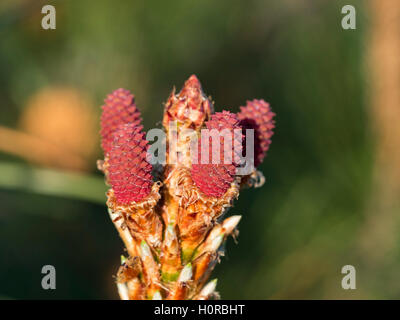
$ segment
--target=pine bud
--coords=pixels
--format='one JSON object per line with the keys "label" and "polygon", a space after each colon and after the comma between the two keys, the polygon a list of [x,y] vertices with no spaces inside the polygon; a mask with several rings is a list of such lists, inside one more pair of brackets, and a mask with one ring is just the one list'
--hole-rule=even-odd
{"label": "pine bud", "polygon": [[172,92],[165,106],[163,125],[167,128],[169,121],[177,120],[195,128],[200,128],[204,121],[209,118],[210,115],[213,111],[213,106],[210,100],[204,95],[200,82],[196,76],[192,75],[185,83],[179,94],[175,94],[175,88]]}

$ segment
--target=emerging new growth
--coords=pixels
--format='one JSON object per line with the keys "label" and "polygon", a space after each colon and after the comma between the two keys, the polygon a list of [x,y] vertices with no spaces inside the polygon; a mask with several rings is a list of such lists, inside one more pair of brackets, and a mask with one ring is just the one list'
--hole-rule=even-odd
{"label": "emerging new growth", "polygon": [[[211,273],[223,252],[223,244],[228,236],[237,234],[237,226],[242,216],[235,215],[222,219],[245,186],[261,186],[264,180],[262,174],[256,169],[262,162],[268,150],[273,132],[275,115],[264,100],[248,101],[238,114],[225,111],[214,113],[212,101],[206,97],[196,76],[192,75],[178,94],[173,91],[165,104],[163,123],[166,137],[163,142],[165,163],[152,164],[149,144],[142,126],[140,113],[135,104],[134,96],[127,90],[119,89],[108,95],[102,108],[101,125],[102,146],[104,153],[104,160],[98,162],[99,169],[103,171],[110,189],[107,193],[107,204],[110,216],[126,247],[128,257],[122,256],[120,269],[117,274],[117,286],[120,297],[127,300],[160,299],[194,299],[201,300],[218,298],[215,280],[208,282]],[[251,155],[251,170],[240,171],[244,164],[244,157]]]}

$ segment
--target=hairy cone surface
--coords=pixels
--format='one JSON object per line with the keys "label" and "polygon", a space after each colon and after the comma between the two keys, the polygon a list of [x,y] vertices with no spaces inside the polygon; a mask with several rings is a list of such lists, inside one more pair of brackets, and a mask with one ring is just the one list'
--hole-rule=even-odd
{"label": "hairy cone surface", "polygon": [[105,155],[107,155],[111,150],[113,143],[113,134],[120,125],[130,123],[136,126],[141,125],[141,118],[140,113],[135,104],[134,94],[133,96],[128,90],[120,88],[109,94],[105,100],[105,104],[102,106],[101,125],[102,147]]}
{"label": "hairy cone surface", "polygon": [[242,129],[254,129],[254,163],[255,167],[262,163],[265,157],[271,143],[271,139],[275,125],[275,121],[273,119],[276,114],[272,112],[269,104],[263,100],[255,99],[247,102],[246,106],[240,107],[241,111],[238,113],[238,117],[241,121]]}
{"label": "hairy cone surface", "polygon": [[148,162],[147,157],[148,142],[145,138],[145,134],[142,130],[142,126],[136,126],[132,123],[123,125],[115,132],[112,150],[109,154],[109,164],[108,173],[110,183],[114,191],[118,204],[128,204],[132,202],[137,202],[149,195],[153,183],[151,174],[152,168],[151,164]]}

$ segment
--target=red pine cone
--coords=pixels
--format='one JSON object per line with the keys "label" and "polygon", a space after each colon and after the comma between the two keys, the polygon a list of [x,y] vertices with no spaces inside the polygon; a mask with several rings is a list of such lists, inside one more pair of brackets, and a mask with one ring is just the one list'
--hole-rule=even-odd
{"label": "red pine cone", "polygon": [[[215,129],[220,132],[225,129],[227,129],[233,134],[231,135],[233,152],[231,157],[234,165],[237,166],[240,164],[240,158],[242,151],[243,138],[242,129],[240,122],[236,114],[224,110],[224,111],[216,113],[212,115],[210,120],[206,122],[206,127],[210,130]],[[221,156],[220,158],[222,165],[224,162],[224,139],[220,139],[220,152]],[[234,129],[240,129],[235,132]],[[210,146],[211,148],[211,141]]]}
{"label": "red pine cone", "polygon": [[145,138],[145,134],[142,130],[142,126],[136,126],[132,123],[121,126],[114,134],[113,146],[109,154],[109,164],[108,173],[109,181],[114,191],[115,196],[119,204],[130,204],[132,201],[137,202],[148,196],[151,190],[153,182],[151,173],[152,167],[147,158],[147,151],[149,147],[148,141]]}
{"label": "red pine cone", "polygon": [[229,188],[234,179],[235,171],[236,170],[234,165],[209,164],[193,164],[191,171],[191,175],[193,180],[196,185],[205,195],[219,198],[224,195]]}
{"label": "red pine cone", "polygon": [[276,114],[272,112],[269,104],[263,100],[256,100],[248,101],[245,107],[240,107],[241,111],[238,113],[238,117],[241,121],[240,123],[244,129],[254,129],[254,163],[255,167],[261,164],[265,157],[271,143],[271,138],[273,134],[273,130],[275,127],[275,122],[273,119]]}
{"label": "red pine cone", "polygon": [[131,123],[135,126],[141,125],[141,118],[140,113],[135,104],[134,95],[127,90],[120,88],[109,94],[105,100],[105,105],[102,106],[101,125],[102,147],[105,155],[109,153],[111,150],[113,142],[113,134],[121,124]]}
{"label": "red pine cone", "polygon": [[206,195],[219,198],[228,190],[234,179],[236,168],[240,161],[239,154],[241,152],[242,140],[242,133],[234,135],[234,129],[241,129],[237,116],[227,111],[225,111],[214,114],[209,121],[206,122],[206,127],[210,130],[215,129],[221,132],[222,130],[227,129],[232,132],[232,147],[236,144],[239,152],[232,155],[233,164],[224,164],[224,139],[220,139],[220,147],[219,164],[212,164],[212,140],[210,136],[209,140],[208,155],[209,164],[201,164],[201,154],[206,151],[200,138],[199,145],[199,149],[197,163],[192,164],[191,173],[192,178],[197,187]]}

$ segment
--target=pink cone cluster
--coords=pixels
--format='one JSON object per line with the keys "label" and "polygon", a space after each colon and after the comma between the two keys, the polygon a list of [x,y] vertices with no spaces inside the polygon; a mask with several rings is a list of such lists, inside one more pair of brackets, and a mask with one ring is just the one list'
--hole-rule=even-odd
{"label": "pink cone cluster", "polygon": [[[251,166],[245,177],[239,174],[238,169],[241,165],[242,155],[248,162],[248,156],[252,153],[244,138],[249,132],[243,129],[255,129],[255,164],[260,165],[269,147],[274,125],[273,114],[268,104],[263,100],[252,100],[237,114],[226,111],[214,113],[211,98],[206,97],[197,76],[192,75],[177,94],[173,90],[165,105],[163,124],[166,135],[158,138],[164,142],[166,163],[153,169],[158,181],[153,181],[152,166],[149,162],[149,144],[142,126],[140,112],[136,107],[133,95],[128,90],[118,89],[106,98],[101,119],[101,130],[104,159],[97,162],[98,168],[104,172],[106,181],[111,187],[107,194],[108,213],[126,247],[128,258],[122,257],[116,280],[121,299],[128,300],[206,300],[219,298],[215,288],[215,281],[207,282],[213,269],[223,254],[224,243],[229,235],[234,235],[241,216],[235,215],[221,219],[239,195],[242,186],[259,187],[262,183],[262,173],[258,172]],[[192,139],[198,137],[196,157],[192,155],[196,145]]]}
{"label": "pink cone cluster", "polygon": [[[210,137],[208,154],[209,164],[201,164],[201,158],[205,143],[199,140],[198,163],[193,163],[190,169],[193,182],[204,195],[219,198],[228,190],[235,178],[235,171],[240,162],[240,156],[245,146],[244,129],[254,129],[254,163],[255,167],[259,166],[265,157],[270,145],[274,127],[274,115],[268,103],[263,100],[257,100],[247,101],[246,106],[242,106],[238,115],[227,111],[218,112],[211,115],[213,108],[212,104],[208,98],[204,96],[199,80],[193,75],[186,82],[179,94],[172,94],[167,101],[164,119],[164,127],[170,120],[188,121],[193,124],[194,128],[203,126],[209,130],[226,131],[230,132],[232,140],[232,163],[224,164],[224,139],[221,140],[219,160],[218,164],[212,164],[212,146]],[[140,201],[150,193],[153,181],[151,175],[152,168],[147,159],[148,143],[145,139],[145,134],[142,130],[140,113],[135,104],[134,97],[127,89],[117,89],[107,97],[102,108],[101,125],[102,145],[104,152],[108,157],[108,163],[109,181],[114,191],[117,201],[122,204]]]}

